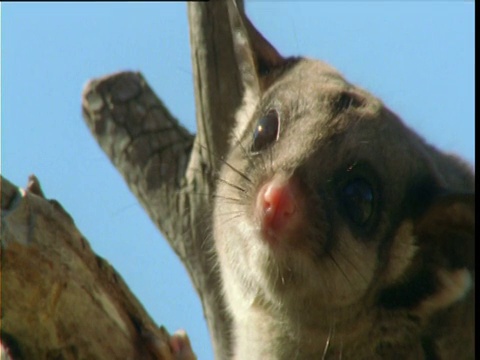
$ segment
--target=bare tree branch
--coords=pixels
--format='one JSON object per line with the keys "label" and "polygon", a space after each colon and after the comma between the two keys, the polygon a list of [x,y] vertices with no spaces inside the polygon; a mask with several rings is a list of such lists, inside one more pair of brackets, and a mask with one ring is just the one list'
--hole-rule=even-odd
{"label": "bare tree branch", "polygon": [[[192,135],[175,119],[154,93],[140,73],[123,72],[92,80],[85,86],[82,101],[83,116],[93,135],[147,212],[184,264],[201,299],[205,316],[211,333],[215,358],[226,359],[231,347],[230,334],[231,321],[226,313],[210,231],[215,176],[221,157],[226,154],[229,132],[233,125],[235,112],[241,101],[239,73],[234,55],[226,1],[188,3],[198,135]],[[27,192],[21,193],[4,179],[2,190],[2,208],[9,213],[2,220],[2,266],[2,275],[8,277],[9,287],[2,289],[10,301],[1,303],[8,311],[3,324],[12,338],[21,339],[22,354],[33,355],[33,349],[41,349],[46,356],[57,350],[66,358],[115,358],[115,351],[124,354],[121,358],[147,358],[156,351],[146,339],[152,334],[153,338],[169,339],[167,333],[158,329],[112,268],[92,253],[86,241],[74,226],[73,222],[57,203],[43,200],[40,188],[36,189],[34,181]],[[107,333],[109,345],[83,346],[87,339],[104,340]],[[29,329],[20,312],[27,310],[33,320]],[[100,319],[100,325],[92,324],[91,319]],[[39,283],[32,287],[31,277]],[[19,291],[27,283],[28,291]],[[22,319],[16,326],[15,319]],[[47,325],[41,328],[40,321]]]}
{"label": "bare tree branch", "polygon": [[171,234],[178,233],[178,215],[176,203],[180,187],[183,180],[193,142],[193,136],[187,132],[168,111],[139,73],[126,72],[112,75],[89,82],[83,92],[83,112],[86,122],[100,145],[117,168],[152,219],[169,239],[174,250],[183,258],[185,254],[176,242],[177,238]]}
{"label": "bare tree branch", "polygon": [[215,270],[216,258],[208,231],[211,221],[211,200],[214,189],[213,177],[218,167],[220,157],[226,153],[228,136],[233,124],[235,111],[241,101],[241,91],[237,66],[234,53],[226,3],[222,1],[194,2],[188,4],[198,132],[195,140],[178,123],[152,92],[141,75],[133,73],[123,73],[92,81],[85,88],[83,105],[84,117],[98,142],[124,177],[127,183],[184,263],[202,301],[204,312],[212,336],[214,352],[217,358],[225,358],[230,348],[229,330],[230,320],[224,310],[224,304],[218,275]]}
{"label": "bare tree branch", "polygon": [[[218,162],[214,154],[226,154],[228,137],[233,126],[235,111],[241,103],[241,84],[233,47],[231,31],[229,21],[226,1],[217,1],[213,2],[188,2],[188,12],[190,28],[190,36],[192,63],[196,104],[196,113],[198,133],[197,141],[204,145],[210,152],[204,155],[216,170]],[[242,8],[243,2],[236,2]]]}
{"label": "bare tree branch", "polygon": [[71,359],[174,359],[169,344],[169,335],[165,329],[157,327],[116,271],[104,260],[93,253],[88,242],[77,229],[72,219],[56,201],[43,199],[38,181],[32,178],[26,191],[18,188],[2,177],[1,182],[2,217],[1,242],[1,266],[2,288],[1,299],[2,321],[2,344],[9,348],[14,359],[50,359],[54,358]]}

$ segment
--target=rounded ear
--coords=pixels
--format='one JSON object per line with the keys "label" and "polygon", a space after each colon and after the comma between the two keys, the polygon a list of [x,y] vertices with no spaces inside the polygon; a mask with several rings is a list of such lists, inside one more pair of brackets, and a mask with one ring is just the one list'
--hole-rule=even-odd
{"label": "rounded ear", "polygon": [[286,61],[286,59],[280,55],[278,51],[265,39],[261,33],[257,30],[246,16],[244,16],[244,22],[248,36],[250,40],[250,45],[254,55],[256,61],[256,65],[257,73],[261,75],[265,75],[269,73],[272,69],[277,68],[283,66]]}
{"label": "rounded ear", "polygon": [[[414,230],[422,259],[422,266],[425,274],[430,274],[430,281],[424,281],[423,286],[431,284],[431,290],[417,305],[414,310],[417,315],[424,317],[442,309],[445,309],[465,298],[471,291],[475,277],[475,193],[467,194],[452,193],[436,197],[433,202],[416,224]],[[423,278],[428,280],[428,275]]]}
{"label": "rounded ear", "polygon": [[410,249],[410,254],[397,254],[396,260],[404,258],[404,262],[397,260],[400,264],[405,263],[401,271],[401,276],[395,276],[395,281],[380,292],[378,300],[380,306],[391,309],[405,308],[424,318],[437,311],[447,308],[465,297],[470,291],[473,285],[475,260],[475,194],[466,194],[451,193],[446,195],[436,195],[418,218],[414,220],[406,220],[403,226],[395,241],[401,245],[400,249]]}
{"label": "rounded ear", "polygon": [[263,77],[272,72],[273,70],[282,66],[286,63],[286,59],[280,55],[278,51],[262,36],[245,15],[237,6],[234,0],[228,0],[227,2],[230,25],[232,32],[233,44],[238,66],[241,76],[241,80],[245,91],[249,91],[259,97],[264,90],[268,87],[268,83]]}
{"label": "rounded ear", "polygon": [[416,223],[414,231],[420,246],[438,265],[448,269],[458,269],[465,268],[470,271],[474,271],[475,261],[475,194],[459,194],[454,193],[450,194],[438,196]]}
{"label": "rounded ear", "polygon": [[420,247],[424,262],[430,267],[435,283],[434,292],[425,298],[416,306],[415,311],[419,316],[426,316],[439,310],[444,309],[463,299],[470,291],[473,285],[475,261],[475,194],[459,194],[453,193],[437,197],[415,226],[415,231]]}

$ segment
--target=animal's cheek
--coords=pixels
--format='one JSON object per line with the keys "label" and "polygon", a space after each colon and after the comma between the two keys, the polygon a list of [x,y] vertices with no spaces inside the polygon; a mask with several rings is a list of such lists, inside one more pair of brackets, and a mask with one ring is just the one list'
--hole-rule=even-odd
{"label": "animal's cheek", "polygon": [[349,231],[346,226],[337,230],[334,234],[334,240],[331,246],[318,262],[318,271],[323,273],[323,278],[326,279],[323,285],[325,291],[330,299],[332,305],[337,306],[345,306],[364,301],[375,277],[378,264],[377,255],[377,247],[373,242],[369,243],[357,238]]}

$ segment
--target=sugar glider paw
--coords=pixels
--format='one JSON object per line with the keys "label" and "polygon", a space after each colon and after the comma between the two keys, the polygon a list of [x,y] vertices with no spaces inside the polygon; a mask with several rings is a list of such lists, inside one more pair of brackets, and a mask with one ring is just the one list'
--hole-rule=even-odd
{"label": "sugar glider paw", "polygon": [[141,333],[145,344],[151,357],[156,360],[198,360],[192,349],[189,338],[184,330],[178,330],[171,336],[163,326],[155,336],[152,332],[144,331]]}
{"label": "sugar glider paw", "polygon": [[171,349],[175,360],[196,360],[197,358],[192,349],[188,336],[184,330],[178,330],[170,337],[169,344]]}

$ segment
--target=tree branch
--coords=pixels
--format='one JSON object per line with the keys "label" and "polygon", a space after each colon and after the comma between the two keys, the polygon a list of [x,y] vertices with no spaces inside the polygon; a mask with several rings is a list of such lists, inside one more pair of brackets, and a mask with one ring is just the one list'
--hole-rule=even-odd
{"label": "tree branch", "polygon": [[[184,264],[200,297],[212,340],[215,357],[219,359],[227,358],[231,347],[230,333],[231,321],[226,312],[209,229],[212,222],[212,196],[215,190],[213,177],[219,166],[220,158],[226,154],[229,133],[233,125],[235,112],[241,101],[239,73],[234,54],[227,7],[224,1],[188,3],[198,133],[196,137],[183,128],[153,92],[140,73],[123,72],[92,80],[85,87],[82,98],[82,110],[85,121],[101,147],[124,178],[128,185]],[[8,308],[2,324],[6,330],[5,339],[21,339],[20,352],[28,358],[48,357],[56,351],[66,358],[116,358],[117,350],[120,358],[162,358],[150,339],[162,339],[161,344],[170,338],[166,332],[157,328],[117,274],[106,262],[94,255],[86,241],[74,226],[73,221],[56,202],[49,202],[41,197],[41,190],[33,183],[28,192],[21,192],[4,179],[2,187],[2,206],[6,212],[2,217],[2,275],[10,285],[2,290],[7,301],[2,301],[2,308]],[[106,333],[109,346],[104,345]],[[27,291],[19,291],[26,284]],[[17,327],[15,320],[22,319]]]}
{"label": "tree branch", "polygon": [[154,222],[168,238],[173,248],[182,259],[186,256],[176,237],[179,214],[176,210],[176,201],[185,173],[194,138],[170,113],[155,95],[140,73],[125,72],[90,81],[86,86],[83,93],[82,109],[85,121],[99,144],[122,175],[129,186]]}
{"label": "tree branch", "polygon": [[158,328],[118,274],[107,262],[93,253],[88,242],[78,230],[69,214],[56,201],[43,198],[39,185],[35,178],[31,180],[27,191],[18,188],[2,177],[1,182],[1,263],[2,291],[1,295],[2,344],[8,348],[14,359],[49,359],[53,358],[72,359],[173,359],[173,354],[169,345],[170,337],[165,328]]}
{"label": "tree branch", "polygon": [[231,322],[226,313],[218,274],[215,270],[216,258],[211,237],[207,231],[210,226],[212,207],[211,200],[214,189],[213,177],[219,165],[219,160],[227,151],[228,134],[233,125],[235,111],[242,101],[239,74],[234,53],[226,3],[222,1],[193,2],[188,5],[198,133],[195,139],[174,119],[138,73],[122,73],[92,81],[86,86],[83,97],[83,110],[85,119],[100,145],[123,176],[132,191],[182,260],[201,299],[205,316],[212,336],[215,358],[226,358],[230,348],[229,330]]}
{"label": "tree branch", "polygon": [[[214,156],[218,154],[223,155],[228,151],[228,136],[233,128],[235,111],[242,102],[240,77],[233,48],[232,38],[226,1],[213,1],[211,2],[188,2],[188,12],[190,31],[191,52],[196,104],[196,114],[198,133],[196,141],[205,146],[210,152],[203,155],[213,165],[213,169],[217,169],[219,159]],[[243,10],[243,1],[237,1],[238,6]]]}

